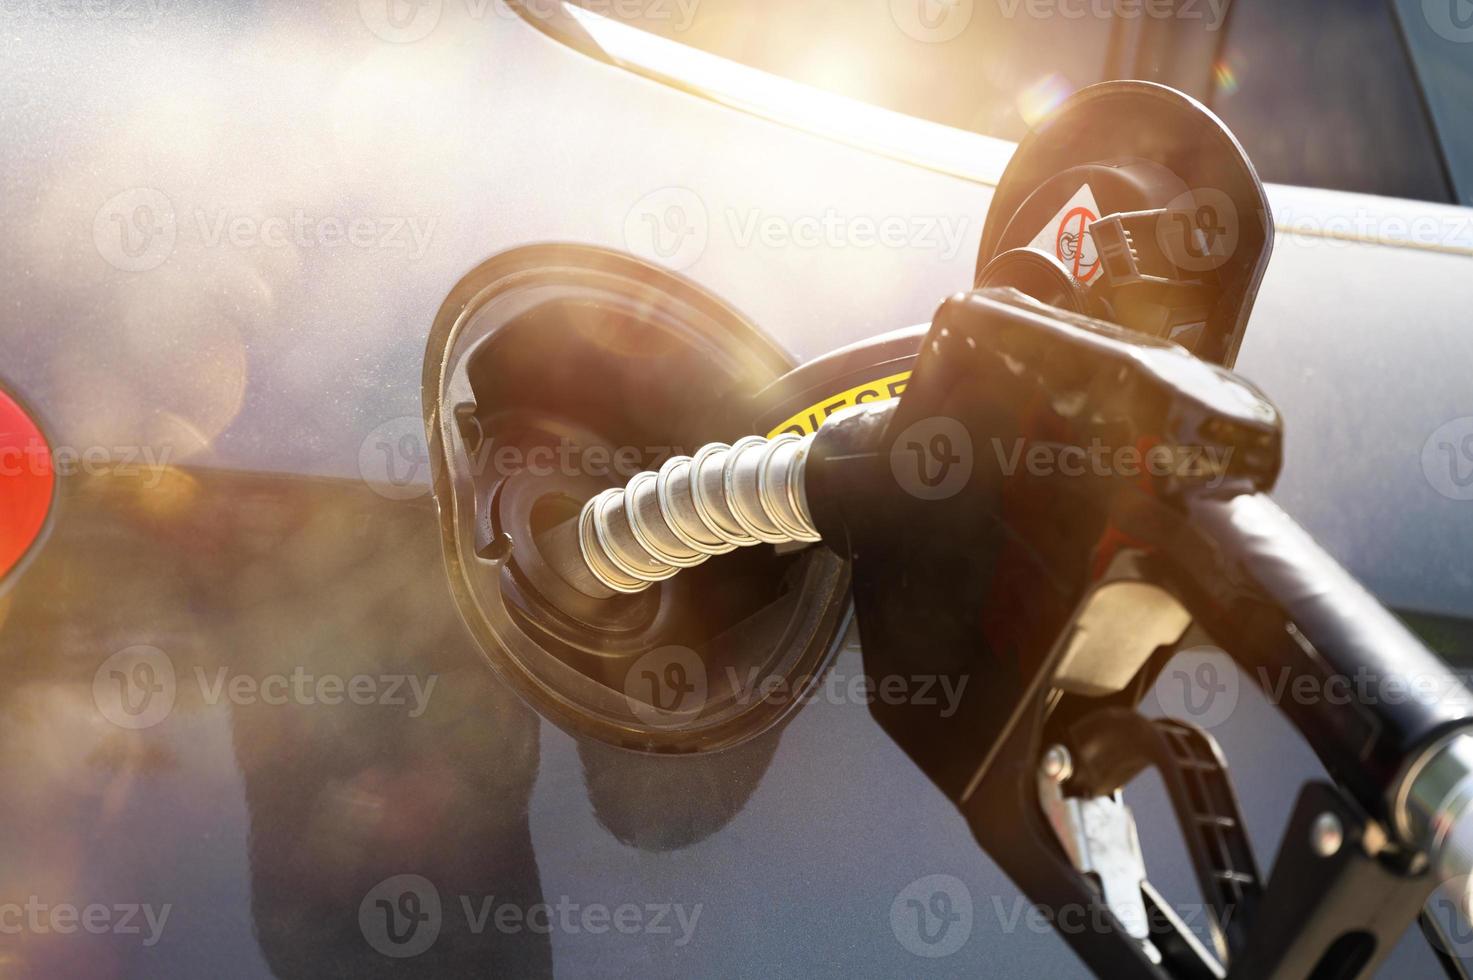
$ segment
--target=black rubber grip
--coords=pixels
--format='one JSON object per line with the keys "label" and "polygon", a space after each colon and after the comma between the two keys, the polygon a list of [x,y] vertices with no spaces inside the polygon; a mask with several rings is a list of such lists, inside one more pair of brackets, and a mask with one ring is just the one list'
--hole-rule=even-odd
{"label": "black rubber grip", "polygon": [[1218,497],[1203,493],[1186,501],[1186,520],[1168,546],[1173,565],[1183,573],[1176,590],[1194,616],[1299,728],[1334,778],[1352,791],[1371,814],[1388,817],[1387,796],[1410,758],[1450,729],[1473,719],[1473,698],[1450,667],[1431,651],[1265,494]]}

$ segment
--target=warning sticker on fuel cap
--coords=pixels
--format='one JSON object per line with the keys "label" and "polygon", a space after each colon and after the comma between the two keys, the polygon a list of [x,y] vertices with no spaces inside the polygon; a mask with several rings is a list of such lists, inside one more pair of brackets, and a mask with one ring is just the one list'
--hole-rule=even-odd
{"label": "warning sticker on fuel cap", "polygon": [[1088,231],[1089,225],[1100,218],[1100,210],[1090,186],[1085,183],[1069,200],[1029,244],[1029,246],[1055,255],[1077,280],[1088,284],[1102,273],[1102,268],[1097,250]]}

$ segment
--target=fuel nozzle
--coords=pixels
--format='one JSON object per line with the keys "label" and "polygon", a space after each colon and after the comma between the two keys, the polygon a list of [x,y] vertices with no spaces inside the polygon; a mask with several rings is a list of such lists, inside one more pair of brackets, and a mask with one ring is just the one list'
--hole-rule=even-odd
{"label": "fuel nozzle", "polygon": [[637,593],[707,559],[747,545],[820,541],[807,506],[802,478],[812,436],[784,433],[770,439],[750,435],[733,444],[711,443],[691,456],[672,457],[657,471],[642,471],[624,487],[602,491],[584,504],[577,520],[577,555],[599,583],[616,593]]}
{"label": "fuel nozzle", "polygon": [[1473,732],[1465,727],[1427,751],[1411,768],[1403,781],[1395,813],[1404,837],[1427,852],[1434,877],[1447,888],[1463,916],[1473,919]]}

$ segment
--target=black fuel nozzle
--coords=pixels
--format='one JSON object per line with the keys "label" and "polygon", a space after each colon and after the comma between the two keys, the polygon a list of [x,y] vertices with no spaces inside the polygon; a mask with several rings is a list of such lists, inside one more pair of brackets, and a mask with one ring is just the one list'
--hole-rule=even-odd
{"label": "black fuel nozzle", "polygon": [[[1324,935],[1361,931],[1374,938],[1367,970],[1413,920],[1438,881],[1467,882],[1473,831],[1473,703],[1453,672],[1380,605],[1268,498],[1282,463],[1279,413],[1252,385],[1170,343],[1040,304],[1014,291],[986,290],[955,296],[940,308],[903,398],[831,418],[814,439],[804,478],[808,504],[824,542],[849,558],[866,674],[930,674],[964,695],[950,713],[919,702],[871,704],[874,718],[967,816],[982,846],[1045,908],[1104,905],[1116,929],[1068,933],[1076,949],[1102,976],[1205,976],[1237,963],[1252,976],[1308,976],[1328,951]],[[1230,786],[1207,733],[1125,724],[1161,666],[1195,624],[1253,677],[1326,687],[1332,678],[1431,679],[1438,696],[1348,703],[1324,697],[1282,706],[1336,782],[1301,798],[1295,819],[1313,830],[1287,842],[1266,888],[1259,880],[1229,789],[1207,802],[1205,778]],[[1143,765],[1181,765],[1177,809],[1207,895],[1214,895],[1219,948],[1198,947],[1150,894],[1117,791]],[[1377,892],[1375,904],[1331,900],[1344,887]],[[1301,931],[1279,928],[1297,904],[1309,910]]]}
{"label": "black fuel nozzle", "polygon": [[[579,558],[609,590],[631,593],[740,545],[822,542],[849,563],[866,673],[876,677],[925,675],[959,696],[943,710],[921,699],[871,702],[870,713],[962,811],[984,847],[1043,908],[1100,907],[1113,928],[1066,934],[1077,950],[1102,975],[1148,977],[1309,976],[1332,954],[1325,937],[1364,932],[1373,942],[1334,954],[1361,976],[1407,927],[1439,882],[1467,883],[1473,864],[1473,701],[1454,674],[1267,498],[1283,462],[1280,415],[1252,385],[1175,344],[1045,304],[1014,289],[987,289],[956,295],[939,309],[900,398],[866,399],[839,410],[808,435],[786,432],[709,446],[592,499],[579,515]],[[1232,791],[1228,765],[1208,733],[1180,722],[1150,721],[1135,710],[1155,674],[1192,629],[1203,631],[1259,682],[1327,686],[1336,678],[1431,679],[1437,696],[1350,703],[1323,697],[1281,706],[1335,781],[1306,787],[1290,822],[1305,832],[1288,840],[1267,882],[1261,879]],[[1122,785],[1146,766],[1161,767],[1211,912],[1212,950],[1200,943],[1150,888]],[[1346,889],[1377,893],[1378,904],[1337,901]],[[1282,928],[1300,906],[1311,910],[1301,931]]]}

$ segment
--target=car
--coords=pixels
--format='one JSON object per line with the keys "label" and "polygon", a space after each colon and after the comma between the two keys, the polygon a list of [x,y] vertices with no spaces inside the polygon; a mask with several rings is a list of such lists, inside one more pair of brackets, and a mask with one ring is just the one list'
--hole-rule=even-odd
{"label": "car", "polygon": [[[1005,24],[1062,45],[1025,115],[1009,82],[970,119],[964,71],[987,72],[954,30],[957,5],[879,3],[866,21],[815,4],[800,31],[737,6],[471,1],[192,5],[29,1],[5,8],[0,382],[20,419],[5,477],[34,503],[0,595],[1,963],[18,976],[512,976],[1089,975],[1047,918],[978,846],[964,817],[874,721],[858,634],[836,601],[813,648],[833,682],[797,690],[763,728],[710,753],[635,754],[543,713],[489,656],[447,560],[445,473],[427,424],[434,333],[469,303],[474,270],[630,269],[667,304],[725,323],[731,377],[769,381],[840,346],[929,321],[944,297],[972,287],[983,224],[1017,141],[1071,90],[1104,77],[1154,76],[1161,57],[1121,61],[1114,8],[1071,33],[1059,6],[997,5]],[[1472,209],[1464,86],[1472,51],[1458,4],[1241,3],[1227,7],[1253,64],[1202,56],[1197,34],[1173,41],[1190,54],[1159,79],[1211,103],[1261,166],[1277,238],[1234,368],[1275,401],[1285,421],[1285,464],[1274,499],[1457,670],[1473,658],[1473,576],[1467,546],[1473,483]],[[1278,851],[1291,799],[1323,766],[1254,678],[1203,650],[1185,651],[1152,696],[1213,732],[1233,767],[1244,820],[1259,856]],[[1162,785],[1148,775],[1128,789],[1149,873],[1203,938],[1211,931]],[[719,375],[655,376],[579,373],[579,395],[679,430],[672,411],[719,389]],[[900,72],[902,58],[856,63],[820,44],[826,25],[849,23],[938,72],[919,83],[875,83],[890,108],[806,84]],[[581,336],[548,331],[505,378],[554,378]],[[1385,960],[1383,975],[1431,975],[1439,957],[1413,929]],[[1339,78],[1356,97],[1269,81],[1281,70]],[[597,364],[639,364],[651,349],[586,332],[606,348]],[[1176,20],[1141,16],[1133,46],[1148,51]],[[1317,156],[1299,138],[1347,120],[1348,129]],[[1225,65],[1248,107],[1221,102]]]}

